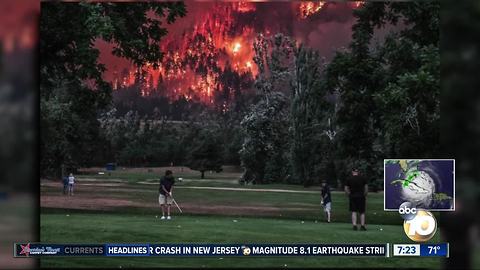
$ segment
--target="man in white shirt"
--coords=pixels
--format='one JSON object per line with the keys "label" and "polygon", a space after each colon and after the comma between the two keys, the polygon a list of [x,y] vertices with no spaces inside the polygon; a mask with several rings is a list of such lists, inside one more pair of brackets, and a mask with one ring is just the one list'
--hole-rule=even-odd
{"label": "man in white shirt", "polygon": [[75,181],[75,178],[72,173],[70,173],[68,179],[68,194],[72,196],[73,194],[74,185]]}

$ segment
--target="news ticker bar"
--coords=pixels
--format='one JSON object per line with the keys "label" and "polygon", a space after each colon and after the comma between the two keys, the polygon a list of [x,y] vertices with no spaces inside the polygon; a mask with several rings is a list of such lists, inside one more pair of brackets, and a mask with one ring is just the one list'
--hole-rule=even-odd
{"label": "news ticker bar", "polygon": [[[163,256],[167,257],[184,256],[184,257],[219,256],[225,257],[232,256],[354,256],[377,257],[390,257],[390,244],[269,244],[116,244],[56,244],[34,243],[14,243],[14,257],[56,257],[107,256],[127,257],[138,256]],[[444,257],[449,257],[449,243],[440,243],[438,244],[393,244],[392,252],[394,256]]]}
{"label": "news ticker bar", "polygon": [[107,256],[128,257],[137,256],[194,257],[223,256],[221,257],[250,256],[353,256],[376,257],[389,257],[389,244],[56,244],[34,243],[14,243],[14,257],[42,257],[67,256],[71,257],[76,256]]}

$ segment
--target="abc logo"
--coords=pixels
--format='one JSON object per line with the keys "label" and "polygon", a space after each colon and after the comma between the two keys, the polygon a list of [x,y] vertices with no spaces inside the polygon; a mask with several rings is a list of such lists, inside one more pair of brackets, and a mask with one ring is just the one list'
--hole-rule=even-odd
{"label": "abc logo", "polygon": [[429,240],[435,235],[437,228],[437,223],[435,218],[431,212],[424,210],[416,210],[415,216],[411,219],[404,219],[404,230],[406,235],[412,240],[416,242],[424,242]]}
{"label": "abc logo", "polygon": [[410,202],[403,202],[399,207],[398,211],[401,216],[404,220],[409,220],[413,219],[416,215],[417,214],[417,210],[414,205]]}
{"label": "abc logo", "polygon": [[416,216],[416,208],[400,208],[399,211],[400,214],[415,214]]}

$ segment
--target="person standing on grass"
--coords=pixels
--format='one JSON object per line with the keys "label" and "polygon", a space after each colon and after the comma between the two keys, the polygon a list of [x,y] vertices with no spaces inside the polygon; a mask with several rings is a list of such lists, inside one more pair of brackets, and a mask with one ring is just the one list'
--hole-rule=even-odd
{"label": "person standing on grass", "polygon": [[68,194],[71,196],[75,195],[73,194],[75,181],[75,178],[72,173],[70,173],[68,179]]}
{"label": "person standing on grass", "polygon": [[322,198],[321,203],[324,209],[325,215],[326,213],[327,222],[330,223],[331,219],[331,201],[332,203],[331,196],[330,187],[326,181],[323,181],[322,183],[322,187],[321,194]]}
{"label": "person standing on grass", "polygon": [[357,221],[357,212],[360,216],[361,231],[366,231],[365,222],[366,198],[368,191],[368,183],[366,178],[360,175],[358,169],[352,169],[352,175],[347,179],[345,187],[345,191],[350,200],[349,207],[352,214],[352,220],[353,230],[358,230]]}
{"label": "person standing on grass", "polygon": [[68,189],[68,182],[69,184],[68,176],[64,176],[62,180],[63,182],[63,195],[67,195]]}
{"label": "person standing on grass", "polygon": [[167,212],[167,216],[166,219],[170,220],[171,219],[170,212],[171,205],[173,200],[172,196],[173,186],[175,182],[175,180],[170,169],[165,172],[165,176],[162,177],[160,181],[159,192],[159,204],[161,205],[162,211],[162,215],[161,219],[163,220],[165,219],[165,212]]}

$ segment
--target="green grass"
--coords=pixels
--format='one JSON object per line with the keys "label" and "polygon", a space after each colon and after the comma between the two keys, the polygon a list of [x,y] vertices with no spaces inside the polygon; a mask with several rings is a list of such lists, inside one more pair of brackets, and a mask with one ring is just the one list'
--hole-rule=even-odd
{"label": "green grass", "polygon": [[[383,211],[383,193],[370,193],[367,200],[367,232],[356,232],[351,229],[347,197],[341,192],[332,192],[333,224],[322,223],[324,219],[320,201],[319,186],[308,188],[283,184],[242,186],[237,183],[239,172],[206,173],[206,179],[200,179],[199,173],[176,168],[175,176],[185,178],[183,182],[178,181],[173,194],[185,212],[170,222],[162,222],[154,216],[159,215],[157,178],[161,169],[151,172],[145,169],[119,170],[106,175],[85,174],[79,175],[74,199],[88,201],[101,198],[128,200],[136,205],[112,207],[107,210],[83,209],[65,209],[60,205],[68,205],[68,197],[57,205],[41,208],[41,241],[61,243],[160,243],[164,242],[171,243],[412,243],[403,233],[402,220],[397,213]],[[316,267],[418,267],[439,268],[441,259],[423,258],[385,258],[287,257],[267,258],[263,257],[241,258],[152,258],[119,258],[92,257],[88,258],[41,258],[42,267],[228,267]],[[296,193],[192,189],[190,187],[220,187],[258,189],[280,189],[298,191],[314,191],[314,193]],[[60,196],[62,185],[41,185],[41,196]],[[107,184],[120,183],[116,186],[93,186],[90,184]],[[432,242],[441,242],[438,231]],[[199,211],[199,207],[216,210]]]}
{"label": "green grass", "polygon": [[[81,180],[83,178],[93,178],[101,180],[123,180],[132,183],[144,181],[156,181],[163,175],[164,169],[154,169],[142,168],[144,169],[126,170],[121,169],[113,171],[105,172],[105,174],[101,174],[89,172],[85,172],[76,176]],[[218,173],[206,171],[205,174],[205,179],[201,179],[201,174],[197,171],[193,171],[187,168],[182,169],[175,167],[171,168],[172,169],[176,178],[183,178],[191,180],[199,180],[199,182],[207,182],[215,179],[218,184],[218,180],[226,180],[229,182],[238,183],[238,180],[242,174],[239,172],[224,172]]]}
{"label": "green grass", "polygon": [[[170,221],[162,221],[151,215],[105,214],[61,214],[51,214],[41,215],[41,241],[53,243],[224,243],[381,243],[404,243],[408,242],[402,231],[402,227],[397,225],[370,225],[367,232],[353,231],[348,223],[331,224],[309,221],[302,224],[300,220],[294,220],[271,218],[237,218],[235,223],[231,217],[215,216],[179,216]],[[89,258],[45,258],[40,261],[42,267],[128,267],[285,267],[359,267],[422,267],[435,268],[439,267],[440,259],[422,258],[372,258],[310,257],[285,257],[267,258],[263,257],[221,258],[154,258],[116,258],[93,257]]]}
{"label": "green grass", "polygon": [[[205,206],[210,206],[215,207],[224,205],[242,207],[274,207],[278,210],[271,213],[267,211],[262,213],[261,215],[310,220],[321,219],[323,214],[320,204],[320,196],[319,192],[314,194],[246,191],[216,190],[202,190],[177,187],[174,191],[175,199],[182,205],[194,205],[199,204]],[[101,198],[105,197],[112,198],[126,199],[143,204],[153,203],[157,201],[158,193],[158,187],[150,185],[127,185],[129,186],[111,188],[103,186],[103,190],[77,188],[76,196],[81,196],[89,198]],[[402,221],[397,213],[383,211],[383,193],[371,193],[368,197],[368,202],[367,223],[399,225]],[[350,218],[350,214],[348,211],[348,199],[342,192],[332,192],[332,211],[333,219],[338,222],[349,222]],[[158,208],[156,204],[153,208],[145,206],[140,209],[132,208],[118,208],[123,213],[134,213],[150,214],[158,212]],[[58,193],[58,191],[50,187],[41,187],[44,194]],[[243,213],[242,216],[259,216],[257,212]],[[183,210],[191,213],[187,207]],[[222,213],[227,216],[230,213]]]}
{"label": "green grass", "polygon": [[[196,171],[192,171],[186,168],[182,170],[176,168],[176,169],[174,174],[177,180],[182,177],[183,181],[177,181],[175,185],[182,186],[205,186],[228,187],[238,187],[250,189],[278,189],[301,190],[320,190],[320,186],[317,186],[306,188],[300,185],[277,184],[259,185],[239,185],[238,181],[241,176],[241,172],[223,172],[219,173],[211,172],[205,172],[205,179],[200,179],[200,173]],[[149,183],[157,184],[162,174],[158,173],[158,168],[154,171],[149,172],[147,168],[142,169],[144,170],[138,171],[118,170],[104,173],[100,175],[89,172],[85,172],[77,176],[78,180],[82,182],[82,179],[95,179],[99,182],[103,182],[107,183],[112,181],[119,181],[131,184],[136,184],[148,182]]]}

